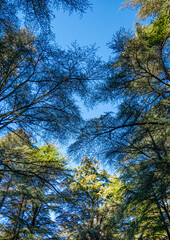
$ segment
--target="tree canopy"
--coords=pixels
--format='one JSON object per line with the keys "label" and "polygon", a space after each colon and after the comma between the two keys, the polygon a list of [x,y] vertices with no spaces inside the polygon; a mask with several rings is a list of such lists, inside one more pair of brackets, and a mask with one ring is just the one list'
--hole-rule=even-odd
{"label": "tree canopy", "polygon": [[[29,131],[41,135],[45,133],[57,135],[60,138],[66,139],[70,135],[74,134],[78,129],[78,122],[81,125],[82,120],[79,112],[79,108],[76,104],[74,98],[76,94],[82,97],[86,97],[91,80],[94,81],[101,77],[103,70],[103,64],[98,56],[96,56],[96,50],[94,46],[82,47],[75,43],[66,50],[59,48],[52,39],[52,34],[50,31],[50,20],[53,14],[54,6],[57,10],[61,7],[71,12],[74,11],[81,13],[85,12],[90,5],[88,1],[82,1],[78,0],[74,1],[57,0],[51,1],[14,1],[6,0],[1,2],[0,7],[1,28],[0,33],[0,64],[1,70],[0,77],[1,81],[0,88],[0,105],[1,109],[0,120],[0,128],[2,132],[14,131],[19,128],[24,128]],[[20,25],[20,15],[27,21],[36,26],[33,26],[26,24],[22,27]],[[46,32],[46,34],[42,33],[42,30]]]}
{"label": "tree canopy", "polygon": [[51,211],[59,211],[60,207],[58,203],[64,199],[60,188],[64,180],[70,172],[66,166],[67,161],[66,157],[62,156],[54,146],[49,144],[38,148],[33,146],[29,135],[22,130],[13,133],[9,134],[0,141],[0,150],[1,154],[0,159],[0,167],[1,179],[0,184],[1,188],[0,197],[0,213],[1,217],[0,226],[0,239],[50,239],[47,237],[56,237],[53,239],[57,239],[55,228],[55,223],[51,218]]}
{"label": "tree canopy", "polygon": [[[125,190],[123,214],[121,218],[123,222],[124,232],[125,239],[159,239],[170,238],[168,226],[169,219],[168,208],[168,194],[169,164],[169,103],[170,84],[168,54],[169,56],[169,8],[167,8],[167,1],[128,1],[126,5],[139,7],[138,13],[140,18],[148,17],[152,15],[152,19],[150,23],[143,25],[137,22],[135,33],[122,29],[115,35],[110,43],[110,48],[113,50],[114,56],[108,64],[108,77],[99,87],[95,94],[92,98],[92,102],[112,102],[119,101],[117,114],[110,112],[98,118],[93,119],[86,122],[78,139],[70,148],[70,152],[77,152],[79,157],[81,149],[86,153],[91,149],[95,149],[95,154],[103,157],[103,161],[107,161],[113,164],[119,169],[122,182]],[[86,145],[86,150],[82,147]]]}
{"label": "tree canopy", "polygon": [[61,8],[65,11],[69,11],[70,13],[74,11],[80,14],[82,14],[86,12],[89,7],[90,9],[91,3],[87,0],[49,0],[15,0],[17,1],[9,0],[1,0],[0,5],[0,22],[2,29],[12,25],[18,26],[20,21],[20,17],[17,15],[19,14],[24,16],[24,20],[27,26],[34,27],[36,31],[37,30],[39,29],[47,35],[52,32],[51,31],[51,19],[54,18],[55,13],[54,10],[58,10]]}
{"label": "tree canopy", "polygon": [[102,70],[102,65],[99,60],[95,55],[95,47],[80,47],[74,43],[67,52],[56,47],[44,44],[32,34],[26,28],[21,30],[8,32],[0,39],[1,49],[0,65],[2,70],[1,73],[1,90],[0,104],[1,108],[0,123],[0,129],[16,129],[16,127],[24,128],[38,132],[40,128],[42,132],[48,131],[64,137],[65,132],[74,133],[78,122],[81,123],[81,119],[78,108],[75,103],[74,98],[74,94],[85,96],[91,79],[96,80],[98,71]]}
{"label": "tree canopy", "polygon": [[[170,219],[169,212],[169,127],[170,103],[169,99],[170,89],[169,64],[169,2],[165,0],[128,0],[124,3],[125,7],[137,8],[139,20],[136,24],[134,32],[122,29],[115,34],[109,45],[114,53],[106,65],[97,55],[95,46],[81,47],[76,43],[66,50],[59,48],[52,39],[50,24],[55,9],[62,8],[70,12],[76,11],[82,15],[90,6],[89,1],[53,0],[49,1],[29,0],[0,0],[0,128],[1,132],[0,151],[0,239],[5,240],[36,239],[101,240],[170,239],[169,223]],[[76,99],[78,95],[85,103],[93,106],[97,103],[109,102],[113,103],[117,102],[117,113],[109,112],[97,118],[86,121],[82,119]],[[70,152],[82,163],[76,168],[69,167],[69,158],[60,153],[53,143],[48,143],[41,146],[33,142],[34,136],[45,136],[49,139],[62,140],[77,136],[77,140],[70,146]],[[113,174],[99,168],[99,163],[97,159],[109,164],[114,170]],[[23,16],[25,23],[21,24],[20,17]],[[148,20],[143,25],[142,20]]]}

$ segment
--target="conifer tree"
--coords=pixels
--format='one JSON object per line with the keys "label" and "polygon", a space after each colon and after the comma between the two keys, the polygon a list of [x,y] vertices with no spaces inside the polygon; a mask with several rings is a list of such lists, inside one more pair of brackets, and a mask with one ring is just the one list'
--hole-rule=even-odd
{"label": "conifer tree", "polygon": [[65,207],[66,211],[61,215],[57,217],[60,219],[61,225],[61,232],[67,233],[67,239],[102,239],[108,239],[110,238],[105,238],[107,234],[107,230],[104,229],[105,224],[108,212],[106,205],[106,196],[103,194],[107,192],[107,187],[109,183],[109,174],[107,174],[105,170],[99,170],[98,163],[95,159],[91,160],[86,156],[82,159],[80,167],[79,165],[77,169],[74,169],[74,173],[73,177],[70,181],[65,191],[70,192],[68,200],[69,200]]}
{"label": "conifer tree", "polygon": [[[102,155],[115,165],[120,172],[120,178],[126,190],[125,199],[125,208],[120,223],[124,226],[126,239],[151,239],[170,238],[168,226],[169,218],[168,210],[169,206],[168,186],[169,172],[169,100],[170,84],[168,56],[169,52],[169,9],[166,1],[135,1],[127,1],[133,5],[139,7],[139,14],[140,18],[152,16],[152,20],[149,24],[141,25],[141,23],[136,23],[136,30],[135,34],[121,29],[115,36],[110,44],[110,46],[114,53],[114,58],[109,62],[108,67],[109,72],[107,80],[103,82],[98,92],[94,97],[96,101],[112,101],[119,100],[118,111],[116,116],[110,112],[98,118],[88,121],[82,129],[82,133],[70,149],[76,151],[82,149],[82,146],[87,146],[87,152],[91,148],[97,150],[101,157]],[[153,3],[154,8],[150,8]]]}
{"label": "conifer tree", "polygon": [[60,206],[64,198],[61,187],[70,171],[66,167],[66,158],[62,156],[54,146],[49,144],[38,148],[33,147],[32,143],[28,134],[27,134],[21,130],[14,133],[9,134],[0,141],[1,153],[1,184],[0,199],[1,207],[0,212],[1,216],[0,229],[2,239],[9,239],[13,240],[22,239],[57,239],[56,228],[56,223],[52,220],[51,215],[52,212],[60,212]]}

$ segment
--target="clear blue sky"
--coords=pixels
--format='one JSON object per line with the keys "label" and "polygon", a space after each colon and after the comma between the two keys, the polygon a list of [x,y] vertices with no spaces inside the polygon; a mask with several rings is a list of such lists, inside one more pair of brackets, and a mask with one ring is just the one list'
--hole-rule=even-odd
{"label": "clear blue sky", "polygon": [[[121,27],[128,28],[133,28],[134,24],[136,20],[136,12],[129,9],[120,10],[123,0],[91,0],[92,6],[92,10],[89,9],[86,14],[84,14],[82,18],[78,15],[74,13],[70,15],[66,12],[61,11],[57,11],[55,15],[52,26],[56,37],[56,41],[58,45],[64,48],[64,49],[76,40],[80,45],[87,45],[96,43],[96,46],[99,47],[98,54],[100,56],[106,61],[111,53],[106,44],[111,41],[112,37]],[[116,105],[107,104],[107,105],[100,104],[100,105],[89,111],[80,103],[82,114],[85,119],[96,117],[98,117],[105,112],[110,111],[115,112]]]}
{"label": "clear blue sky", "polygon": [[122,5],[123,0],[91,0],[92,6],[92,10],[89,9],[86,14],[84,14],[82,18],[75,13],[69,15],[67,12],[63,13],[62,11],[56,12],[56,16],[53,22],[53,31],[56,36],[56,41],[60,46],[65,48],[67,46],[72,42],[76,40],[81,45],[86,45],[96,43],[96,45],[99,49],[98,54],[105,59],[107,59],[110,53],[110,51],[106,45],[111,39],[114,33],[120,29],[120,27],[128,28],[132,28],[136,19],[136,12],[128,9],[119,10]]}

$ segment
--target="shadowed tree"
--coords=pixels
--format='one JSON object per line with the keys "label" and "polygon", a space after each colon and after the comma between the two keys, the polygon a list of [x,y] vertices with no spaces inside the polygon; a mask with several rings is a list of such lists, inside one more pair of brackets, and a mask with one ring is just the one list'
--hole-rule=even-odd
{"label": "shadowed tree", "polygon": [[55,46],[48,45],[44,42],[39,40],[26,29],[18,30],[13,29],[6,32],[0,40],[1,49],[0,54],[1,77],[0,94],[0,105],[1,109],[0,120],[0,130],[7,130],[15,129],[18,127],[28,129],[37,133],[41,130],[42,134],[46,131],[52,133],[64,139],[67,134],[75,133],[79,124],[81,125],[81,119],[78,108],[75,103],[74,97],[76,93],[81,97],[85,97],[88,92],[89,84],[100,78],[99,70],[101,73],[103,68],[100,59],[95,56],[95,49],[93,46],[89,47],[80,47],[75,43],[66,51],[62,50]]}
{"label": "shadowed tree", "polygon": [[[63,137],[64,140],[68,135],[77,131],[78,122],[81,125],[82,120],[79,113],[79,109],[75,103],[75,95],[82,97],[87,96],[90,83],[101,78],[103,70],[102,64],[100,60],[95,54],[96,50],[94,46],[86,47],[80,47],[75,43],[66,51],[61,49],[53,44],[50,29],[50,21],[52,17],[54,8],[58,9],[61,8],[70,12],[75,11],[79,13],[83,13],[88,9],[90,5],[88,1],[75,0],[75,1],[58,0],[46,1],[33,0],[33,1],[22,0],[14,1],[6,0],[0,2],[0,22],[1,26],[0,39],[0,67],[1,71],[0,76],[0,130],[12,131],[18,128],[25,128],[32,132],[40,133],[47,132],[50,134],[54,133],[57,138]],[[21,15],[27,21],[39,29],[29,28],[20,28],[20,19]],[[46,34],[40,34],[46,30]],[[36,37],[33,33],[36,33]]]}
{"label": "shadowed tree", "polygon": [[19,17],[18,13],[24,17],[25,24],[31,27],[33,26],[36,30],[40,29],[46,36],[51,32],[50,28],[51,28],[50,24],[52,19],[53,19],[55,14],[55,10],[63,9],[64,11],[68,11],[69,13],[76,12],[80,14],[84,13],[90,8],[90,4],[88,0],[83,0],[85,1],[79,0],[49,0],[51,1],[43,0],[15,0],[17,1],[9,0],[1,0],[0,3],[0,25],[2,29],[8,27],[12,25],[18,25],[19,23]]}

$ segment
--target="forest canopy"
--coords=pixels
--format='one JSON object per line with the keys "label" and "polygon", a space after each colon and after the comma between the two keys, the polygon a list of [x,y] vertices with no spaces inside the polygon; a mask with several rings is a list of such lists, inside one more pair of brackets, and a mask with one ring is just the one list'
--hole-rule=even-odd
{"label": "forest canopy", "polygon": [[[107,62],[103,62],[97,55],[95,46],[80,46],[75,42],[66,50],[59,48],[54,40],[51,26],[54,10],[62,8],[70,13],[84,14],[91,6],[90,1],[54,0],[49,1],[29,0],[2,0],[0,4],[0,126],[1,133],[0,137],[0,240],[37,239],[99,240],[123,240],[170,239],[169,224],[170,220],[169,211],[169,166],[170,124],[169,120],[170,110],[170,83],[169,64],[170,8],[168,0],[128,0],[124,3],[124,7],[137,9],[138,17],[134,31],[121,28],[113,37],[109,44],[113,54]],[[86,120],[81,117],[77,96],[87,105],[93,107],[100,103],[117,104],[117,113],[108,112],[97,118]],[[62,154],[54,142],[45,142],[41,145],[34,141],[38,139],[63,142],[71,139],[72,145],[68,148],[72,158],[78,160],[76,167],[70,166],[70,155]],[[107,163],[112,171],[109,173],[101,167],[101,163]],[[21,14],[25,23],[21,23]]]}

